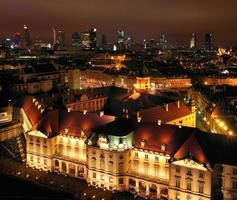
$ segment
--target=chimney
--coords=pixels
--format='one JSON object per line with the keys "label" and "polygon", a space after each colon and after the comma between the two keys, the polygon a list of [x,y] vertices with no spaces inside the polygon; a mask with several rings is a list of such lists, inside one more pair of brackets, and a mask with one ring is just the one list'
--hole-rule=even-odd
{"label": "chimney", "polygon": [[180,101],[178,99],[177,104],[178,110],[180,107]]}
{"label": "chimney", "polygon": [[168,111],[168,104],[169,103],[165,104],[165,109],[167,113]]}

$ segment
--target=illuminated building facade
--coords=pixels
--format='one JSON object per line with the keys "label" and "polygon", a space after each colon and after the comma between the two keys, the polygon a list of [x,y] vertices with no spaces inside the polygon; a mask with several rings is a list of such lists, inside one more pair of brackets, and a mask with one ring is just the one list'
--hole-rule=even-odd
{"label": "illuminated building facade", "polygon": [[[68,112],[59,109],[46,111],[46,108],[36,99],[31,97],[26,100],[21,109],[24,131],[25,129],[27,148],[27,165],[31,167],[51,172],[55,172],[86,180],[89,184],[110,190],[129,191],[137,195],[153,199],[163,198],[173,200],[182,199],[206,200],[211,199],[212,194],[218,193],[219,189],[225,197],[232,199],[237,191],[233,177],[235,177],[237,166],[237,159],[233,157],[230,161],[226,154],[230,156],[232,150],[236,150],[237,138],[228,138],[222,135],[213,135],[206,133],[194,128],[177,126],[148,122],[137,122],[131,119],[121,118],[93,113]],[[219,187],[213,188],[214,184],[221,178],[224,184]],[[225,149],[225,153],[221,152],[227,142],[230,146],[230,149]],[[218,176],[221,174],[228,174],[228,180],[223,176]]]}
{"label": "illuminated building facade", "polygon": [[190,47],[191,49],[196,47],[196,35],[194,34],[193,33],[190,41]]}
{"label": "illuminated building facade", "polygon": [[69,84],[69,88],[73,90],[79,90],[80,88],[80,70],[78,69],[72,69],[68,70],[68,76]]}

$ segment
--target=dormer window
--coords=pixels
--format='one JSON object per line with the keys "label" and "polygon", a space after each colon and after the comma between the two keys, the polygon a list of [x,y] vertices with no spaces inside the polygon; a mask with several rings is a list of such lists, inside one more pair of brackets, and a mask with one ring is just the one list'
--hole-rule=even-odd
{"label": "dormer window", "polygon": [[162,144],[161,147],[161,151],[166,151],[167,145],[166,144]]}
{"label": "dormer window", "polygon": [[144,141],[143,139],[141,142],[141,148],[144,148],[146,143],[145,139]]}
{"label": "dormer window", "polygon": [[158,120],[157,124],[158,122],[158,125],[161,125],[162,121],[160,120]]}

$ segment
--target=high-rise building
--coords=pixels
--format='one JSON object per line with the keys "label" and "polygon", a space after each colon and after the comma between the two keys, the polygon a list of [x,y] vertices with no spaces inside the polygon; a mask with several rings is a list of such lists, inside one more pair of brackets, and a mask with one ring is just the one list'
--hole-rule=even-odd
{"label": "high-rise building", "polygon": [[29,47],[31,44],[30,33],[28,28],[25,24],[23,30],[22,35],[22,39],[21,46],[24,48]]}
{"label": "high-rise building", "polygon": [[163,48],[165,48],[167,44],[167,41],[166,36],[163,32],[160,36],[160,46]]}
{"label": "high-rise building", "polygon": [[83,49],[88,49],[86,50],[90,49],[90,33],[87,31],[86,31],[82,33],[81,36],[81,44]]}
{"label": "high-rise building", "polygon": [[190,42],[190,48],[195,48],[196,46],[196,36],[193,32]]}
{"label": "high-rise building", "polygon": [[106,35],[102,34],[101,39],[101,47],[103,50],[107,50],[107,40]]}
{"label": "high-rise building", "polygon": [[211,48],[212,46],[212,37],[211,33],[206,33],[205,36],[204,40],[205,48]]}
{"label": "high-rise building", "polygon": [[118,30],[117,33],[117,41],[118,49],[121,50],[125,48],[125,35],[123,30]]}
{"label": "high-rise building", "polygon": [[90,49],[96,49],[97,43],[97,30],[98,29],[94,28],[90,30]]}
{"label": "high-rise building", "polygon": [[81,44],[83,49],[92,50],[96,49],[97,43],[97,31],[94,27],[93,29],[85,31],[81,34]]}
{"label": "high-rise building", "polygon": [[72,35],[72,46],[75,47],[79,47],[80,45],[80,33],[78,32],[74,32]]}
{"label": "high-rise building", "polygon": [[80,88],[80,70],[78,69],[70,69],[68,72],[68,78],[69,84],[69,88],[73,90],[79,90]]}
{"label": "high-rise building", "polygon": [[18,32],[17,31],[14,35],[14,42],[16,46],[19,46],[21,41],[21,34]]}
{"label": "high-rise building", "polygon": [[59,47],[64,47],[66,45],[65,32],[62,30],[56,30],[56,46]]}

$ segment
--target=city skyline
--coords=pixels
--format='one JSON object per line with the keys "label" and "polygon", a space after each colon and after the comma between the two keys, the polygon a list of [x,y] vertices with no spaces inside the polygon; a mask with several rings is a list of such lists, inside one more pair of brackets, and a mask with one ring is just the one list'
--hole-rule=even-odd
{"label": "city skyline", "polygon": [[197,39],[203,41],[203,35],[208,32],[213,33],[216,44],[229,46],[237,44],[237,40],[235,36],[237,32],[237,28],[232,26],[236,18],[234,10],[237,3],[232,0],[226,4],[218,0],[216,1],[212,0],[208,2],[203,1],[191,2],[184,0],[177,2],[165,1],[152,1],[148,4],[142,0],[136,2],[132,0],[128,2],[122,1],[113,3],[106,0],[98,2],[90,1],[84,2],[71,0],[66,3],[64,1],[36,2],[33,3],[26,0],[20,3],[14,0],[9,1],[3,1],[2,6],[2,10],[0,16],[9,19],[0,23],[1,27],[4,27],[4,31],[1,32],[0,38],[12,36],[16,31],[21,32],[24,24],[26,24],[31,32],[32,38],[39,38],[51,40],[52,36],[51,31],[52,27],[63,29],[66,33],[67,41],[71,38],[71,34],[76,31],[81,32],[92,27],[98,28],[99,35],[106,34],[109,42],[115,40],[116,36],[116,31],[122,28],[127,36],[134,36],[135,39],[140,40],[153,38],[158,39],[161,33],[167,33],[169,41],[173,42],[175,41],[184,43],[188,43],[191,34],[196,33],[198,37]]}

